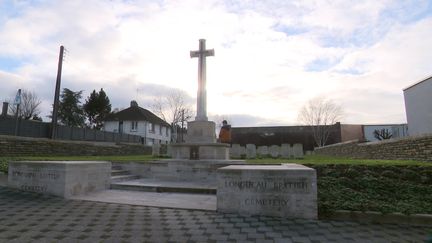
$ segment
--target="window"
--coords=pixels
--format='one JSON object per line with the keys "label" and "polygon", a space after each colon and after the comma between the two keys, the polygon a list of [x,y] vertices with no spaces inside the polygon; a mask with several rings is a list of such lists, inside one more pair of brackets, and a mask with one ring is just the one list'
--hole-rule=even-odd
{"label": "window", "polygon": [[155,124],[152,123],[148,124],[150,125],[150,133],[155,133]]}
{"label": "window", "polygon": [[169,129],[170,128],[166,127],[166,135],[168,138],[169,134]]}
{"label": "window", "polygon": [[138,121],[132,121],[131,126],[131,131],[137,131],[138,127]]}
{"label": "window", "polygon": [[159,134],[162,135],[162,127],[163,126],[159,125]]}

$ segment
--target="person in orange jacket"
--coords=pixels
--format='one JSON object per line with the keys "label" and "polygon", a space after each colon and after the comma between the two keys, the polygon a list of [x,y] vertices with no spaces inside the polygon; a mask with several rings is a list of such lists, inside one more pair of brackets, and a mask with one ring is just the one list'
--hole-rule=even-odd
{"label": "person in orange jacket", "polygon": [[231,143],[231,125],[228,125],[227,121],[225,120],[224,119],[222,123],[223,125],[220,130],[219,137],[219,142],[224,143]]}

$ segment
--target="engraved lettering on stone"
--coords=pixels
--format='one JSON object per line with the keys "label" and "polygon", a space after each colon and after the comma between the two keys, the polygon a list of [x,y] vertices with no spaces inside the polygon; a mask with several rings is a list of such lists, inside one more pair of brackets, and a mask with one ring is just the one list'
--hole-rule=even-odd
{"label": "engraved lettering on stone", "polygon": [[31,185],[23,184],[25,185],[21,185],[20,189],[25,191],[40,192],[46,192],[47,190],[47,185],[39,186],[35,185]]}
{"label": "engraved lettering on stone", "polygon": [[18,171],[14,170],[13,172],[12,170],[12,176],[15,177],[31,179],[38,178],[42,179],[57,180],[60,176],[58,172],[56,171],[51,171],[43,172],[39,170],[33,171],[27,172],[29,171],[22,172],[24,171]]}
{"label": "engraved lettering on stone", "polygon": [[251,206],[255,205],[264,206],[274,207],[287,206],[289,202],[288,200],[282,199],[261,198],[247,198],[246,200],[245,198],[244,204],[248,206],[250,205]]}
{"label": "engraved lettering on stone", "polygon": [[280,191],[287,192],[308,193],[310,189],[309,183],[306,178],[299,178],[301,179],[293,180],[284,179],[276,180],[248,181],[244,181],[226,180],[224,183],[225,188],[236,188],[240,190],[261,191]]}

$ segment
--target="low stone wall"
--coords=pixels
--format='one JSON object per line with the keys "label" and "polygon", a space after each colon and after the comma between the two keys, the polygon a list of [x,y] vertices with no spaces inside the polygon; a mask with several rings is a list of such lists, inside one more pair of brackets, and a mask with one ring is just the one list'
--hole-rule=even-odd
{"label": "low stone wall", "polygon": [[95,142],[73,141],[64,141],[36,138],[31,138],[8,136],[0,136],[0,156],[77,156],[81,155],[86,156],[90,156],[95,155],[99,156],[108,155],[151,155],[151,147],[138,144],[120,144]]}
{"label": "low stone wall", "polygon": [[340,156],[352,158],[371,159],[385,159],[408,160],[432,161],[432,135],[428,135],[426,136],[409,137],[375,142],[361,143],[357,140],[325,146],[320,148],[315,148],[315,154],[322,155]]}
{"label": "low stone wall", "polygon": [[236,213],[251,215],[260,215],[281,217],[288,218],[294,218],[317,219],[317,181],[316,172],[314,169],[298,164],[284,164],[280,165],[232,165],[218,169],[217,206],[217,212]]}
{"label": "low stone wall", "polygon": [[43,194],[49,194],[67,198],[75,196],[83,195],[94,192],[108,189],[110,185],[111,167],[111,162],[95,161],[11,161],[9,165],[8,185],[19,190],[35,192]]}

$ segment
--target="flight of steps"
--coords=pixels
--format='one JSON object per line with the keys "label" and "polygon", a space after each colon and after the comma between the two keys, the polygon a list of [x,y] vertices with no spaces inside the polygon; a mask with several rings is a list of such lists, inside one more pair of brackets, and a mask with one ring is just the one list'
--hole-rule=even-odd
{"label": "flight of steps", "polygon": [[114,165],[112,166],[111,177],[111,183],[114,183],[126,181],[135,180],[140,178],[140,176],[134,175],[131,174],[130,171],[124,170],[123,169],[120,165]]}
{"label": "flight of steps", "polygon": [[112,166],[111,179],[111,183],[110,188],[113,190],[140,191],[147,192],[156,192],[161,193],[165,192],[174,193],[182,193],[205,194],[216,194],[216,185],[210,185],[204,181],[184,181],[168,180],[153,178],[143,178],[137,175],[132,175],[130,171],[122,169],[122,166],[117,164]]}

